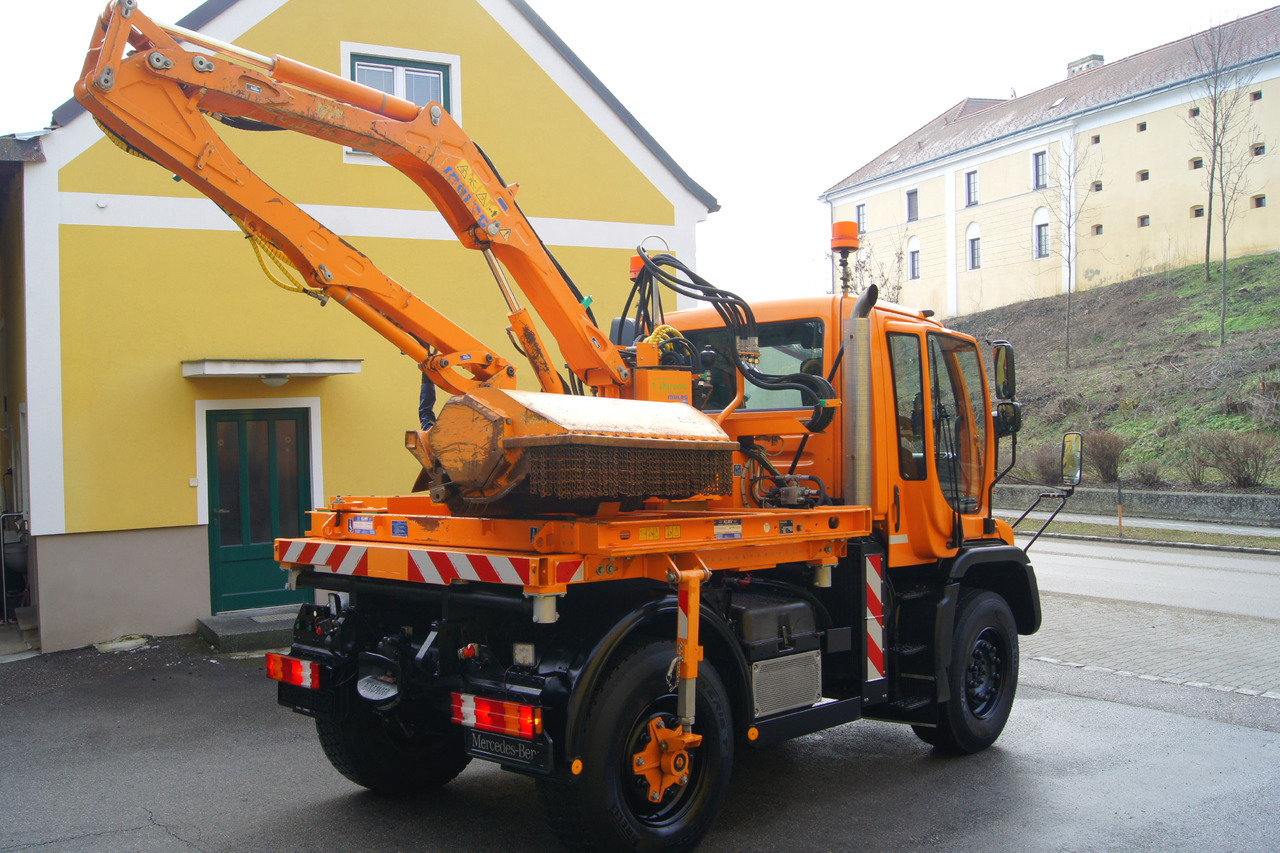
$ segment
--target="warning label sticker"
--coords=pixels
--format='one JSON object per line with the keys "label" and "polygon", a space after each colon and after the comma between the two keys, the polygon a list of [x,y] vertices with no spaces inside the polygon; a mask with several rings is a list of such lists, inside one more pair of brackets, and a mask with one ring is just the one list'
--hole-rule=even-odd
{"label": "warning label sticker", "polygon": [[374,533],[374,518],[366,516],[355,516],[348,519],[348,532],[355,534],[363,534],[370,535]]}
{"label": "warning label sticker", "polygon": [[407,538],[408,534],[408,524],[406,520],[393,520],[391,523],[391,535],[394,537],[402,537]]}

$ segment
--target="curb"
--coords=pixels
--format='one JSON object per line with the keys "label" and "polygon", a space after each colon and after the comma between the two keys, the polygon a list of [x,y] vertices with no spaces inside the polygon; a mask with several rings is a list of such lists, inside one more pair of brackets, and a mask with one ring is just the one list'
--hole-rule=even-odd
{"label": "curb", "polygon": [[1232,552],[1256,555],[1267,555],[1280,556],[1280,549],[1263,548],[1240,546],[1218,545],[1157,540],[1143,540],[1064,533],[1054,533],[1046,531],[1040,535],[1040,538],[1066,539],[1111,544],[1123,544],[1178,548],[1194,550]]}

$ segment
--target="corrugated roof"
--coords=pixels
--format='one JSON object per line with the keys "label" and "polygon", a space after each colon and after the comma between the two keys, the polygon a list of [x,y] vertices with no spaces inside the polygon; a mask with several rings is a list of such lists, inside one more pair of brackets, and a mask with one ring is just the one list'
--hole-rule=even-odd
{"label": "corrugated roof", "polygon": [[[618,116],[628,128],[678,181],[682,186],[712,213],[721,209],[716,198],[689,176],[594,74],[585,65],[550,27],[524,0],[508,0],[553,47]],[[199,30],[240,0],[207,0],[176,23],[180,26],[193,30]],[[64,126],[86,110],[72,97],[53,112],[53,127]]]}
{"label": "corrugated roof", "polygon": [[[866,182],[911,169],[945,157],[1019,133],[1191,81],[1203,75],[1194,55],[1193,43],[1204,34],[1198,34],[1086,71],[1030,94],[1009,100],[967,98],[949,109],[824,192],[822,198]],[[1229,38],[1239,38],[1244,61],[1252,63],[1280,55],[1280,7],[1274,7],[1223,25],[1230,30]]]}

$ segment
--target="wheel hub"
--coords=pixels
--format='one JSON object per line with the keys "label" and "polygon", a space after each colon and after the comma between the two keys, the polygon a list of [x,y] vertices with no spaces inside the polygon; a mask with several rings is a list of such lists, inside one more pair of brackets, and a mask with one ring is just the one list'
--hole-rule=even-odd
{"label": "wheel hub", "polygon": [[1004,660],[1000,647],[987,636],[988,632],[984,632],[975,641],[966,675],[966,696],[971,712],[978,717],[983,717],[991,713],[997,703],[1001,690],[1003,679]]}
{"label": "wheel hub", "polygon": [[680,725],[670,729],[661,716],[656,716],[648,721],[640,742],[644,744],[644,748],[632,755],[632,769],[640,783],[648,787],[648,800],[659,803],[671,788],[687,785],[689,778],[690,756],[688,750],[699,746],[703,740],[701,735],[684,732]]}

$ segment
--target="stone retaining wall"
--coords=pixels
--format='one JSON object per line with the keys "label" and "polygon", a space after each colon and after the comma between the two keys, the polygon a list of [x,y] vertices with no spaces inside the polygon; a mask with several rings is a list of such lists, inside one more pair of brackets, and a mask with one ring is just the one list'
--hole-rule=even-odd
{"label": "stone retaining wall", "polygon": [[[1269,495],[1169,492],[1129,490],[1123,490],[1123,509],[1126,516],[1280,527],[1280,496]],[[1118,492],[1113,488],[1077,488],[1064,511],[1109,516],[1116,516]],[[995,506],[1000,509],[1021,511],[1031,505],[1044,489],[1037,486],[1000,484],[995,488]],[[1042,505],[1039,509],[1051,509],[1053,505]]]}

